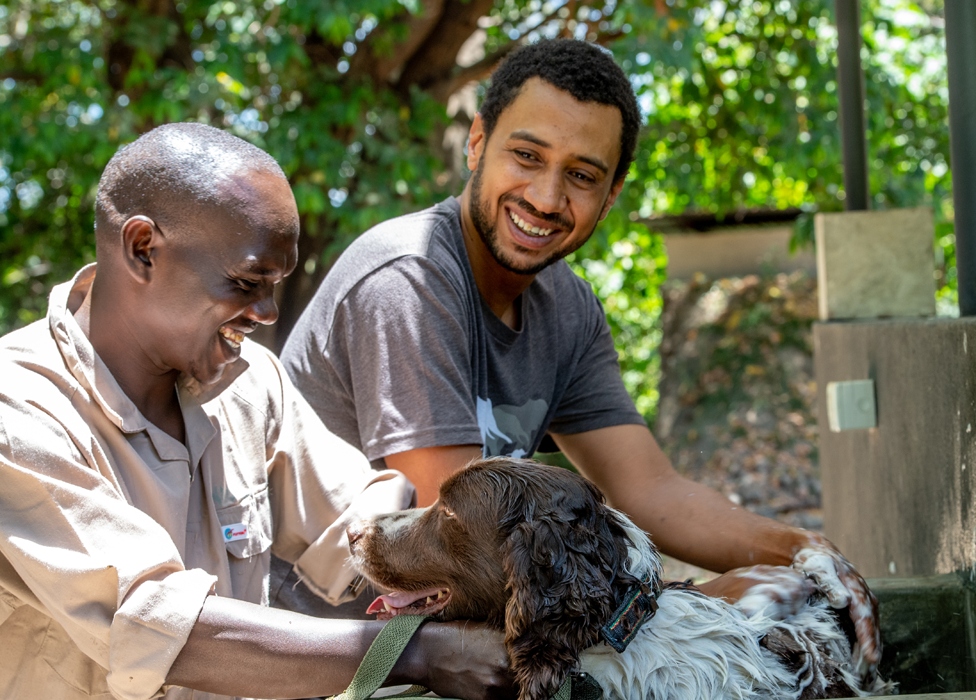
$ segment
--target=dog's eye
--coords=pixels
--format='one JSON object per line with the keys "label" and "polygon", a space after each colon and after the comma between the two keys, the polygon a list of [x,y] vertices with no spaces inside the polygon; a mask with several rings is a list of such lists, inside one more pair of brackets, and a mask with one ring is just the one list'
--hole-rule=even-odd
{"label": "dog's eye", "polygon": [[456,517],[454,511],[453,511],[445,506],[442,506],[441,508],[444,515],[448,518],[454,518]]}

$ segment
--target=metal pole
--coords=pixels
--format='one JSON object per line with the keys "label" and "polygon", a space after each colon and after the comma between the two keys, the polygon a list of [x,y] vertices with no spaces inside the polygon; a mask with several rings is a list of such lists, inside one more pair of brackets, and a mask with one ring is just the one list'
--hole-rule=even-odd
{"label": "metal pole", "polygon": [[868,168],[868,156],[864,118],[864,80],[860,57],[861,40],[860,35],[860,0],[835,0],[836,17],[838,33],[838,85],[840,122],[844,165],[844,183],[846,195],[846,209],[851,211],[870,209],[870,198]]}
{"label": "metal pole", "polygon": [[971,0],[945,0],[944,5],[948,66],[950,147],[950,158],[955,216],[955,241],[960,316],[976,316],[976,40],[976,3]]}

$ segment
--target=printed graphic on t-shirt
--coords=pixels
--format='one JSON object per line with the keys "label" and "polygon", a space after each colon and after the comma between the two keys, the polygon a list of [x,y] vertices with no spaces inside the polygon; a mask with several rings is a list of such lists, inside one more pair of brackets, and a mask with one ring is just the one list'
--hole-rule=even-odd
{"label": "printed graphic on t-shirt", "polygon": [[537,434],[548,411],[548,403],[542,399],[530,400],[521,406],[504,405],[492,406],[491,399],[483,399],[477,396],[477,417],[483,443],[483,453],[484,457],[505,455],[517,458],[531,457]]}

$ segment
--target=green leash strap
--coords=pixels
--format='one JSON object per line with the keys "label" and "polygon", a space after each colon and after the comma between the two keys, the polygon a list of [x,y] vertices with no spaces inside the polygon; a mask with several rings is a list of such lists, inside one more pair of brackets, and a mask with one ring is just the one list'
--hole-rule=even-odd
{"label": "green leash strap", "polygon": [[[388,622],[373,641],[346,691],[328,700],[367,700],[380,688],[409,642],[415,633],[427,618],[420,615],[397,615]],[[603,691],[587,674],[569,674],[551,700],[600,700]],[[383,698],[409,698],[422,696],[429,692],[426,687],[415,685],[400,693]]]}
{"label": "green leash strap", "polygon": [[[382,629],[372,643],[346,691],[340,695],[334,696],[332,700],[367,700],[380,688],[416,631],[427,618],[419,615],[398,615],[390,620]],[[417,697],[429,691],[422,686],[415,685],[402,693],[390,696],[391,698],[408,697]]]}

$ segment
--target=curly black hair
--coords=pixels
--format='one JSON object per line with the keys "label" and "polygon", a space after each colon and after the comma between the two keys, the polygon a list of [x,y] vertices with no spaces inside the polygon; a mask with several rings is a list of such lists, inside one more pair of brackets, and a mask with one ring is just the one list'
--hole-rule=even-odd
{"label": "curly black hair", "polygon": [[594,102],[618,108],[622,116],[621,155],[613,179],[614,183],[625,175],[632,160],[641,123],[641,119],[635,95],[629,80],[607,51],[593,44],[573,39],[553,39],[527,45],[513,52],[494,72],[480,110],[486,140],[490,137],[500,115],[517,97],[524,83],[531,78],[538,77],[555,87],[568,92],[581,102]]}

